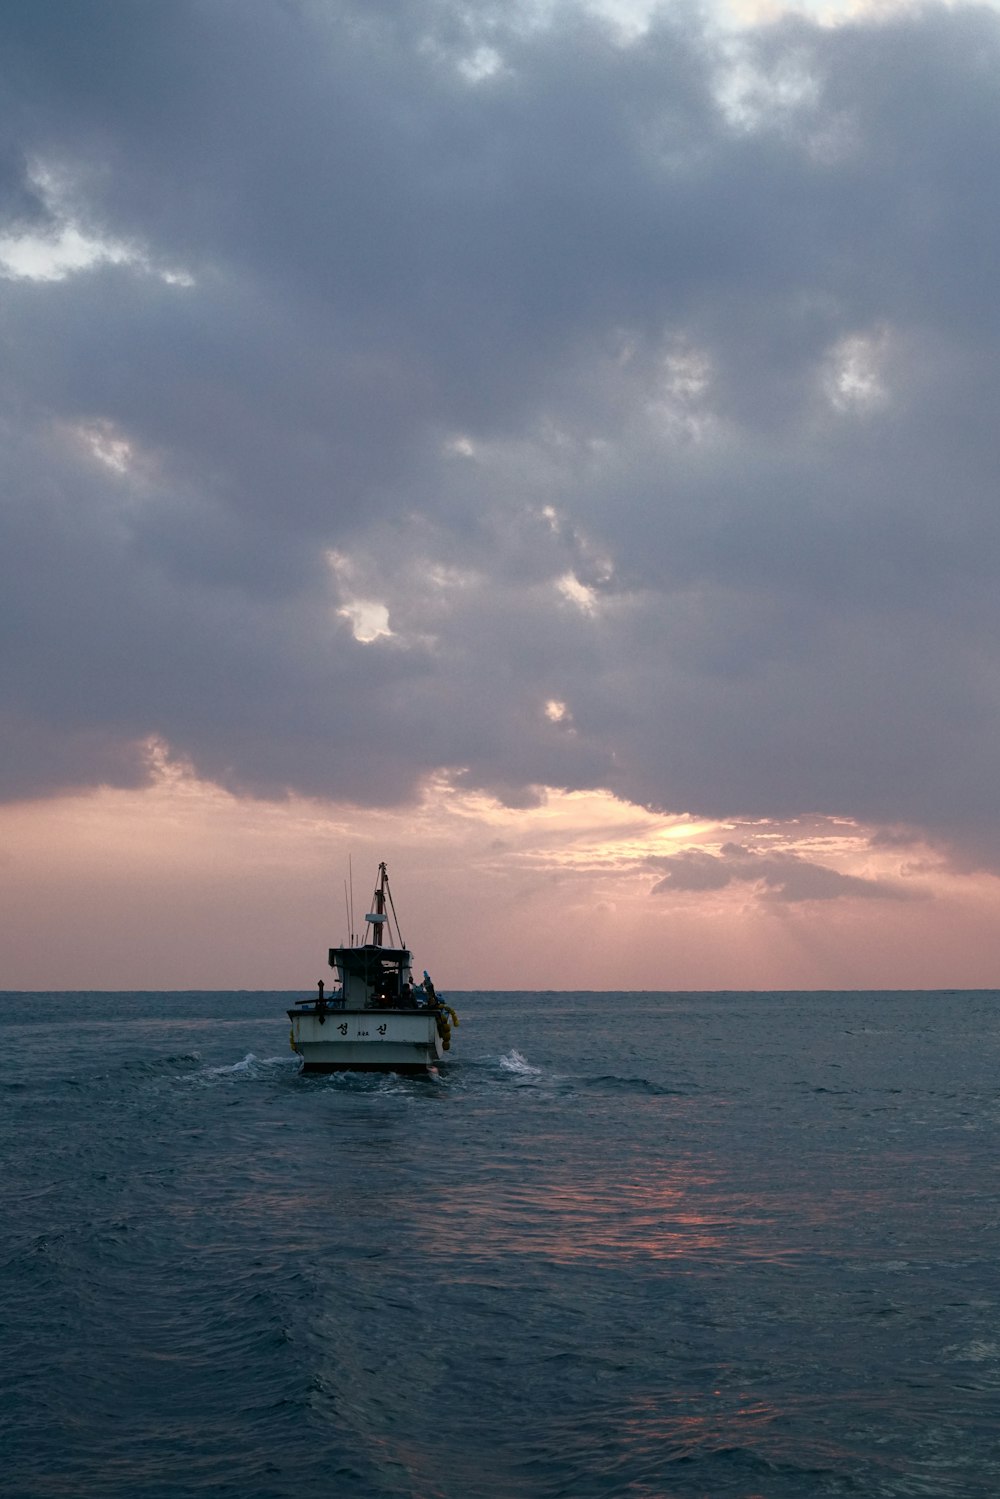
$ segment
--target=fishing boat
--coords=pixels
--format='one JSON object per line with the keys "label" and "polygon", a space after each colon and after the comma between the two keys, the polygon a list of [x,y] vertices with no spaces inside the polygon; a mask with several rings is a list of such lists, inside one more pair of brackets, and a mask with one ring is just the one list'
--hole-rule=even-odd
{"label": "fishing boat", "polygon": [[329,949],[329,965],[337,974],[337,986],[327,995],[324,981],[319,981],[317,995],[301,1001],[287,1012],[291,1022],[290,1045],[302,1057],[304,1072],[363,1071],[419,1073],[436,1066],[450,1049],[452,1026],[458,1024],[457,1014],[438,995],[426,969],[421,984],[414,984],[411,951],[403,944],[385,864],[380,864],[371,909],[365,916],[364,940]]}

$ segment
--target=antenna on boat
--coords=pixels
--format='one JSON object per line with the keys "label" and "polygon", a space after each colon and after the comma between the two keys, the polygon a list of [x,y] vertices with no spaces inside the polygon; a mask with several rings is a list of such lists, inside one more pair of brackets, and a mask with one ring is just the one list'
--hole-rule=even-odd
{"label": "antenna on boat", "polygon": [[344,882],[345,908],[345,915],[349,934],[351,925],[348,895],[348,886],[346,878]]}
{"label": "antenna on boat", "polygon": [[353,883],[352,858],[349,853],[350,902],[349,909],[350,941],[351,946],[355,946],[353,895]]}

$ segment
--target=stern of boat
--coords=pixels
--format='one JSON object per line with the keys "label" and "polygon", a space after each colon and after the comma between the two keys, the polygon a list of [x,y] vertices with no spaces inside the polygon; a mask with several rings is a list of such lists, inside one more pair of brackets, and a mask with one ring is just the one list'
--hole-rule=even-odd
{"label": "stern of boat", "polygon": [[328,1006],[322,1011],[314,1007],[289,1010],[291,1047],[303,1058],[303,1071],[365,1070],[370,1071],[420,1072],[444,1059],[450,1032],[447,1015],[442,1024],[439,1011],[434,1009],[399,1010],[381,1009],[340,1009]]}

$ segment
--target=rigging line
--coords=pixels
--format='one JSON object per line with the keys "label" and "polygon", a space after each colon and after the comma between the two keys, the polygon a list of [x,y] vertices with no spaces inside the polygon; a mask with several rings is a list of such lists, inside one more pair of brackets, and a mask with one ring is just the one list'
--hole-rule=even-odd
{"label": "rigging line", "polygon": [[386,892],[388,896],[393,918],[395,922],[396,928],[397,940],[400,948],[405,948],[405,943],[403,940],[401,930],[395,910],[391,889],[387,880],[386,885]]}

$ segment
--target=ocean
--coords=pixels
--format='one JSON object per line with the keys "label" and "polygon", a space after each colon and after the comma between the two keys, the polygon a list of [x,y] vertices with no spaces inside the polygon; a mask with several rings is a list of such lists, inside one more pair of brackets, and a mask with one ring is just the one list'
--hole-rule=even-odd
{"label": "ocean", "polygon": [[830,1495],[997,1499],[1000,1477],[1000,993],[449,993],[461,1019],[449,1065],[430,1077],[302,1076],[289,1048],[286,993],[7,994],[0,997],[3,1196],[0,1302],[0,1490],[6,1499],[178,1499],[238,1495],[243,1499],[588,1499],[803,1499]]}

